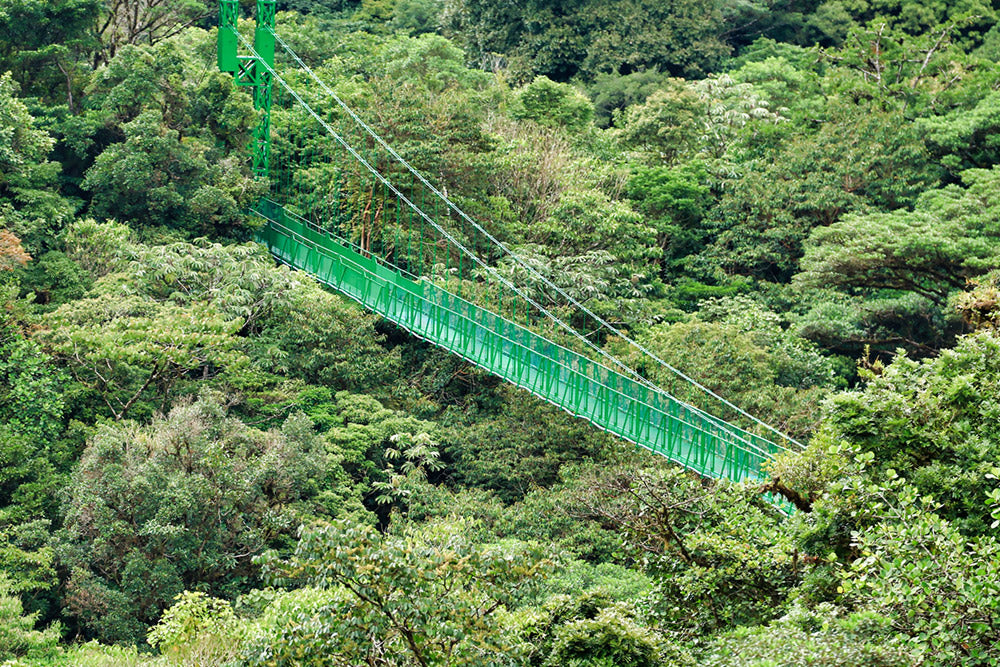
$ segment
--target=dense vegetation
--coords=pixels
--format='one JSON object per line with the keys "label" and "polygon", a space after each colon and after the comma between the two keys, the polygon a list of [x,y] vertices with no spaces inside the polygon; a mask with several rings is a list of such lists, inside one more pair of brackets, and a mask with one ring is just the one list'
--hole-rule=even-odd
{"label": "dense vegetation", "polygon": [[[1000,69],[996,1],[561,0],[289,0],[278,3],[280,31],[366,119],[509,246],[658,355],[808,446],[772,463],[770,482],[759,485],[704,481],[598,431],[421,342],[274,262],[250,240],[257,221],[243,212],[268,186],[251,178],[247,145],[257,117],[248,95],[215,69],[214,3],[201,0],[5,0],[0,10],[0,659],[3,665],[484,665],[577,666],[730,665],[994,665],[1000,662]],[[781,492],[800,509],[785,519],[763,498]],[[606,348],[640,365],[613,337]]]}

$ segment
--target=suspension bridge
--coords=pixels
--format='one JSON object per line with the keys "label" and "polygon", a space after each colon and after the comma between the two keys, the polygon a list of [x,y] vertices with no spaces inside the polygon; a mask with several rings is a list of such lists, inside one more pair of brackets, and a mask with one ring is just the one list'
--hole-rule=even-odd
{"label": "suspension bridge", "polygon": [[[238,32],[238,0],[220,0],[218,67],[251,91],[260,116],[252,141],[254,174],[270,183],[270,192],[252,210],[263,221],[257,237],[279,261],[305,272],[400,327],[592,424],[707,477],[740,481],[766,478],[764,464],[776,455],[802,446],[672,367],[598,315],[499,240],[383,140],[276,32],[274,0],[257,0],[257,21],[252,42]],[[610,355],[600,341],[616,340],[629,349],[627,360]],[[635,368],[656,368],[670,380],[666,387],[653,383]]]}

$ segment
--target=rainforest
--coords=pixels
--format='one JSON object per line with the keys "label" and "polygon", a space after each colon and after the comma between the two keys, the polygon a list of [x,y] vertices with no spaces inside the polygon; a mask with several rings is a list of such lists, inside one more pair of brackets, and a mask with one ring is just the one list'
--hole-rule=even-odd
{"label": "rainforest", "polygon": [[[884,667],[1000,665],[1000,0],[0,0],[0,667],[459,667]],[[309,270],[267,234],[294,217],[308,233],[332,234],[378,276],[409,276],[422,298],[464,313],[470,327],[503,320],[518,336],[615,372],[690,411],[676,433],[732,432],[761,462],[720,473],[690,452],[661,451],[585,412],[550,400],[533,356],[523,382],[453,348]],[[277,39],[277,62],[256,51]]]}

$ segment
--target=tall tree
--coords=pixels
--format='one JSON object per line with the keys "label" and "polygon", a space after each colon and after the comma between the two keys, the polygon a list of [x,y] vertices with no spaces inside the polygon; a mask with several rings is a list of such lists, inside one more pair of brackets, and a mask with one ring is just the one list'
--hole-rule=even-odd
{"label": "tall tree", "polygon": [[69,221],[74,209],[73,204],[59,194],[57,182],[60,165],[49,160],[54,141],[45,130],[38,128],[34,119],[23,102],[17,97],[18,86],[9,72],[0,75],[0,229],[6,229],[17,236],[30,254],[39,254],[51,244],[53,236]]}
{"label": "tall tree", "polygon": [[207,15],[206,4],[200,0],[105,0],[103,10],[97,22],[96,33],[100,42],[100,47],[95,56],[95,67],[110,62],[124,45],[154,45],[177,34]]}

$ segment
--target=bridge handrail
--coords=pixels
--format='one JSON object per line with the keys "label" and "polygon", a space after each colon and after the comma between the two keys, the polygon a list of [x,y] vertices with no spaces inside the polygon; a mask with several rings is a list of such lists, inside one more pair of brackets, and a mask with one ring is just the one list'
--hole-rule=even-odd
{"label": "bridge handrail", "polygon": [[[790,451],[781,445],[737,425],[726,422],[699,407],[681,400],[659,387],[636,383],[643,389],[668,401],[676,403],[726,432],[730,432],[742,440],[765,445],[751,445],[763,451],[769,451],[773,454]],[[524,331],[551,346],[557,347],[629,382],[636,382],[619,372],[543,336],[501,315],[452,293],[448,292],[423,276],[417,276],[411,272],[383,259],[373,253],[369,258],[377,263],[407,276],[416,281],[426,281],[426,284],[446,292],[450,298],[460,301],[469,307],[477,309],[503,321],[518,329]],[[273,200],[264,199],[271,204],[281,208],[284,214],[297,219],[305,228],[315,228],[316,233],[320,233],[335,241],[340,245],[351,248],[364,256],[367,251],[360,246],[328,230],[323,229],[309,220],[289,210]]]}
{"label": "bridge handrail", "polygon": [[[470,317],[447,306],[417,294],[413,293],[414,297],[430,306],[444,311],[508,343],[512,346],[532,354],[543,356],[567,372],[609,392],[627,401],[632,401],[659,415],[661,419],[672,420],[709,436],[723,440],[727,444],[751,456],[767,460],[775,453],[766,450],[712,421],[711,425],[718,430],[708,430],[704,426],[690,422],[661,408],[627,394],[599,379],[588,375],[557,358],[542,353],[527,345],[502,333],[488,329]],[[329,249],[283,224],[257,211],[256,213],[297,243],[339,261],[347,259],[334,255]],[[582,365],[596,365],[627,382],[635,382],[621,374],[598,364],[592,360],[547,339],[501,316],[492,314],[516,330],[520,330],[532,338],[543,340],[556,347],[569,357],[579,359]],[[702,417],[701,410],[664,393],[668,400],[675,402],[681,408]],[[383,282],[382,278],[362,265],[353,263],[355,269],[367,274],[376,282]],[[482,311],[481,307],[448,293],[450,297],[460,300],[473,309]],[[339,239],[328,232],[324,233],[333,241],[339,243]],[[629,440],[627,434],[616,433]],[[536,394],[530,387],[523,387]],[[648,446],[643,443],[635,442],[641,446]],[[495,369],[486,369],[495,373]]]}

